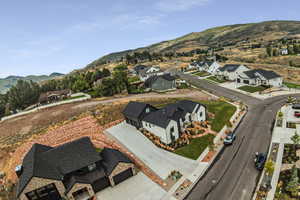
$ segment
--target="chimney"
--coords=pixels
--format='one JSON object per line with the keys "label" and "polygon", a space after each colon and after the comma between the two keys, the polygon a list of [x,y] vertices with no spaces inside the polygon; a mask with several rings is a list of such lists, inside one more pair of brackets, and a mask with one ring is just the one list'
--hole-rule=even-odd
{"label": "chimney", "polygon": [[18,177],[19,178],[22,174],[23,170],[23,166],[22,165],[18,165],[15,169],[15,172]]}

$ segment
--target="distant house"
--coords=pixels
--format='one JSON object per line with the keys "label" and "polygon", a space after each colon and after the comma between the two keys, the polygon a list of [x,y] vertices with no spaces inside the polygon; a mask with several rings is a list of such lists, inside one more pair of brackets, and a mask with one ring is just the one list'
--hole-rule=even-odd
{"label": "distant house", "polygon": [[279,50],[280,55],[288,55],[289,53],[289,52],[287,48],[283,48]]}
{"label": "distant house", "polygon": [[123,112],[127,123],[134,126],[139,129],[142,128],[159,137],[161,141],[166,144],[170,144],[178,139],[185,129],[187,124],[192,122],[199,121],[206,121],[206,107],[201,104],[191,101],[183,100],[176,103],[168,105],[160,109],[158,109],[148,104],[141,103],[135,102],[130,102]]}
{"label": "distant house", "polygon": [[221,67],[217,61],[202,61],[198,62],[194,62],[189,65],[190,67],[194,67],[198,69],[200,71],[205,71],[209,73],[214,74],[218,71],[216,70]]}
{"label": "distant house", "polygon": [[275,72],[262,69],[252,69],[254,70],[245,71],[239,74],[239,75],[236,81],[238,82],[236,83],[240,83],[257,86],[261,85],[273,87],[281,87],[283,83],[283,78]]}
{"label": "distant house", "polygon": [[145,68],[144,69],[139,71],[138,75],[141,81],[145,81],[152,76],[160,75],[165,74],[161,71],[160,67],[152,67],[154,66]]}
{"label": "distant house", "polygon": [[236,81],[237,77],[238,79],[238,74],[248,70],[250,69],[246,66],[238,64],[227,64],[222,67],[218,69],[217,74],[217,76],[223,79],[232,81]]}
{"label": "distant house", "polygon": [[51,147],[39,144],[34,144],[30,150],[25,156],[22,164],[16,168],[16,172],[19,179],[16,193],[17,199],[24,200],[54,200],[67,199],[71,200],[84,199],[91,199],[98,192],[110,186],[114,186],[136,174],[135,166],[126,156],[117,150],[106,148],[100,153],[98,153],[89,138],[85,137],[57,147]]}
{"label": "distant house", "polygon": [[145,65],[138,65],[134,67],[133,70],[137,76],[139,73],[139,72],[149,67]]}
{"label": "distant house", "polygon": [[151,77],[146,80],[144,84],[146,88],[149,88],[155,91],[165,91],[172,90],[176,89],[176,79],[175,77],[170,75],[171,74],[164,74],[162,75],[156,75]]}
{"label": "distant house", "polygon": [[62,100],[66,98],[70,97],[71,93],[72,94],[71,90],[66,89],[64,90],[55,91],[51,91],[44,93],[42,93],[39,98],[39,104],[46,104],[51,103]]}

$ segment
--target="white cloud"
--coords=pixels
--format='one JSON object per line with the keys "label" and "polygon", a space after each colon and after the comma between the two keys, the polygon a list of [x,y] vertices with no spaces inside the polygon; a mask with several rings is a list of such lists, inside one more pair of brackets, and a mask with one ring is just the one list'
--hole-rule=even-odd
{"label": "white cloud", "polygon": [[160,10],[165,12],[182,11],[188,10],[194,7],[202,6],[207,4],[211,0],[161,0],[156,4],[156,8]]}

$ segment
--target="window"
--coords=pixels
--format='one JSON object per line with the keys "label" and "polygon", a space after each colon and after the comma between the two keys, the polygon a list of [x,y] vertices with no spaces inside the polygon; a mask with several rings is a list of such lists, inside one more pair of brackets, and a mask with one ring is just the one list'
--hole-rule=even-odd
{"label": "window", "polygon": [[149,113],[150,112],[150,108],[146,108],[146,113]]}
{"label": "window", "polygon": [[201,118],[203,115],[203,113],[201,111],[199,115]]}

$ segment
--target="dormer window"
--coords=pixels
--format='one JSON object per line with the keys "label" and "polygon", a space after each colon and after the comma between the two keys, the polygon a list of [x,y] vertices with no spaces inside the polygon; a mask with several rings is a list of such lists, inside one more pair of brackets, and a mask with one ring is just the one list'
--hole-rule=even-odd
{"label": "dormer window", "polygon": [[146,113],[149,113],[150,112],[150,108],[146,108]]}
{"label": "dormer window", "polygon": [[91,171],[95,170],[96,168],[96,164],[95,163],[93,164],[88,166],[88,170]]}

